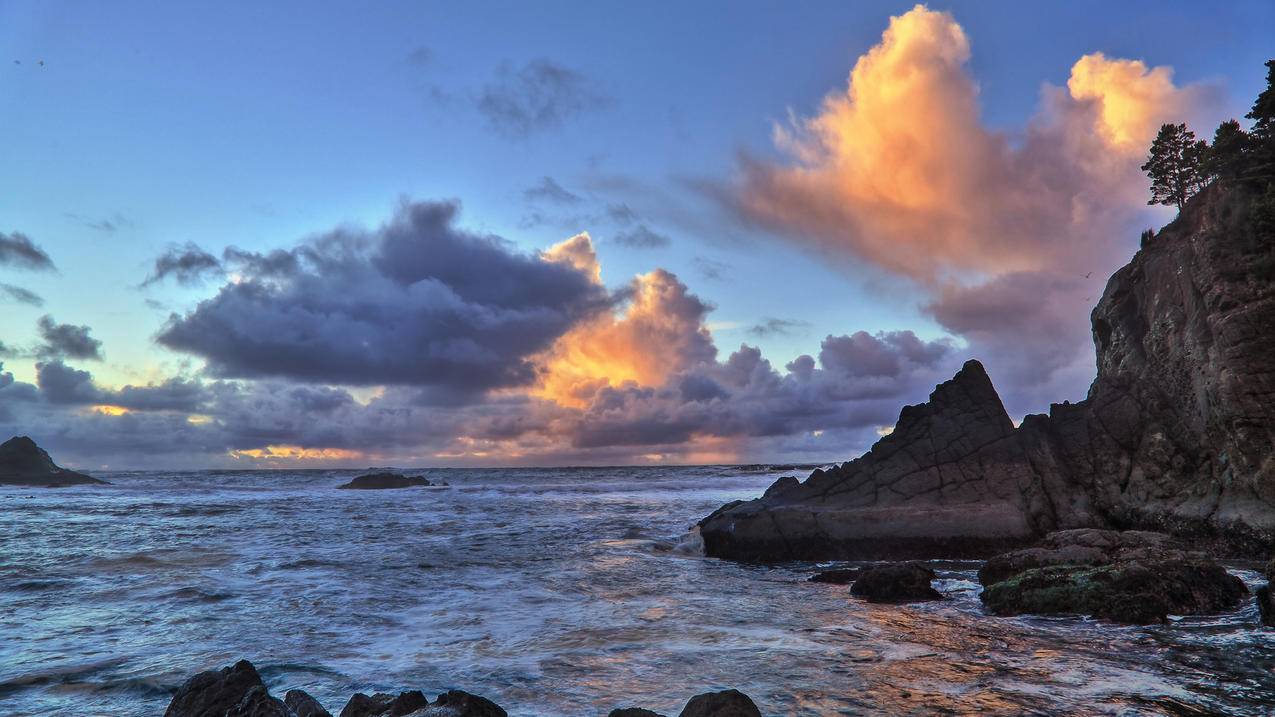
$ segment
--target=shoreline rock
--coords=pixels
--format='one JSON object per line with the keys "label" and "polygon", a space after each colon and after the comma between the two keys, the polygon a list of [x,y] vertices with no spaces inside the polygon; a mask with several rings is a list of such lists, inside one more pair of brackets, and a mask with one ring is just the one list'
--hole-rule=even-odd
{"label": "shoreline rock", "polygon": [[1269,368],[1275,340],[1275,282],[1254,268],[1275,263],[1275,244],[1253,236],[1248,219],[1254,194],[1244,187],[1212,185],[1202,191],[1124,267],[1114,272],[1091,316],[1098,372],[1085,401],[1052,405],[1048,415],[1029,415],[1015,428],[981,363],[968,361],[952,379],[937,386],[926,403],[903,407],[893,431],[859,458],[825,470],[815,470],[805,481],[713,512],[700,523],[708,556],[751,562],[931,558],[981,558],[1029,545],[1050,532],[1074,528],[1137,529],[1171,533],[1219,555],[1268,557],[1275,552],[1275,375]]}
{"label": "shoreline rock", "polygon": [[[288,690],[283,701],[270,695],[256,668],[248,660],[240,660],[231,666],[199,673],[187,679],[175,693],[163,717],[333,717],[313,696],[299,689]],[[491,700],[463,691],[453,689],[438,695],[432,703],[420,690],[403,691],[396,696],[386,693],[366,694],[357,692],[348,701],[337,717],[508,717],[507,712]],[[761,717],[761,713],[751,699],[736,689],[698,694],[689,700],[677,717]],[[608,717],[663,717],[657,713],[638,707],[613,709]]]}
{"label": "shoreline rock", "polygon": [[76,485],[108,485],[106,482],[78,472],[62,468],[53,462],[50,456],[31,439],[25,436],[16,436],[0,445],[0,485],[15,485],[45,487],[62,487]]}
{"label": "shoreline rock", "polygon": [[397,473],[384,472],[361,475],[342,485],[337,489],[370,490],[400,489],[414,487],[428,487],[434,485],[430,480],[420,476],[407,476]]}
{"label": "shoreline rock", "polygon": [[862,569],[850,587],[850,593],[874,603],[900,603],[943,600],[943,595],[933,588],[931,583],[937,576],[933,570],[917,562],[908,562],[867,567]]}
{"label": "shoreline rock", "polygon": [[1194,615],[1215,614],[1236,609],[1248,591],[1243,582],[1202,553],[1190,550],[1167,535],[1135,531],[1124,532],[1083,529],[1051,533],[1040,546],[1012,552],[989,560],[978,576],[985,587],[980,598],[989,611],[1000,616],[1027,614],[1070,614],[1089,615],[1122,623],[1143,624],[1166,621],[1168,615]]}

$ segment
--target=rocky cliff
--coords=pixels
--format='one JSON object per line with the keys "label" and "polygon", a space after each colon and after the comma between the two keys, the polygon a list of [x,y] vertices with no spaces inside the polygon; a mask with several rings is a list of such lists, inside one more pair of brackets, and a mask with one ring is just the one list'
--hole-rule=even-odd
{"label": "rocky cliff", "polygon": [[8,484],[51,487],[81,484],[101,484],[105,482],[86,475],[57,466],[46,452],[27,436],[14,437],[0,445],[0,485]]}
{"label": "rocky cliff", "polygon": [[1111,278],[1092,316],[1098,374],[1084,402],[1053,405],[1049,414],[1029,416],[1015,429],[981,364],[970,360],[953,379],[938,386],[927,403],[903,408],[894,431],[859,458],[754,500],[723,507],[700,523],[709,555],[744,560],[928,557],[977,557],[1034,540],[1051,530],[1085,527],[1154,529],[1188,537],[1221,553],[1255,555],[1275,551],[1275,239],[1255,234],[1247,217],[1251,198],[1244,189],[1207,188]]}

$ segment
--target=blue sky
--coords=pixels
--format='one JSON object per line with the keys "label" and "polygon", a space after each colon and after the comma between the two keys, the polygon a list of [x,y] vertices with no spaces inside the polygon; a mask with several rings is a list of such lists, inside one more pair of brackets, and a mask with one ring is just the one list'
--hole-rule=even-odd
{"label": "blue sky", "polygon": [[[0,303],[0,339],[9,346],[33,343],[39,315],[91,328],[106,356],[93,375],[107,386],[156,380],[200,361],[153,342],[169,312],[183,313],[215,292],[218,282],[186,288],[167,282],[139,290],[156,256],[172,244],[191,242],[216,253],[228,245],[259,251],[287,246],[345,223],[373,227],[387,220],[399,200],[459,199],[465,229],[498,234],[530,253],[584,230],[592,235],[608,287],[660,266],[673,272],[714,309],[707,319],[723,355],[746,340],[779,367],[801,353],[813,353],[826,335],[910,329],[925,340],[948,334],[921,309],[909,283],[859,259],[820,256],[734,215],[711,197],[736,180],[741,152],[778,162],[771,130],[789,114],[814,115],[825,95],[843,89],[854,61],[880,40],[889,17],[909,11],[910,3],[258,3],[120,3],[0,2],[0,232],[23,232],[49,253],[59,272],[0,275],[45,297],[44,307]],[[1073,62],[1090,51],[1172,67],[1176,84],[1206,83],[1220,90],[1208,116],[1241,116],[1262,85],[1275,19],[1272,3],[1057,3],[963,2],[930,6],[950,13],[968,33],[983,122],[1014,137],[1038,108],[1042,83],[1064,86]],[[480,108],[483,93],[540,59],[575,73],[582,104],[558,121],[520,133],[495,126]],[[641,224],[670,240],[666,247],[638,248],[617,244],[616,235],[633,228],[608,217],[607,206],[627,205]],[[529,201],[524,192],[548,176],[581,200],[571,205]],[[771,318],[803,322],[786,333],[752,334],[747,328]],[[19,380],[34,381],[36,359],[15,357],[4,364]]]}

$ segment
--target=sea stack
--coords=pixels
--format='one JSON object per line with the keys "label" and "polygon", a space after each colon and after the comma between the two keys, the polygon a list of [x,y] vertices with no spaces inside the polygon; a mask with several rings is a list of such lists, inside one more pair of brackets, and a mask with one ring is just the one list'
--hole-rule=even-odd
{"label": "sea stack", "polygon": [[0,445],[0,485],[16,485],[52,487],[87,484],[105,484],[105,482],[75,471],[62,468],[55,464],[48,454],[26,435],[12,438]]}
{"label": "sea stack", "polygon": [[972,360],[921,404],[903,408],[894,431],[861,457],[826,471],[817,470],[796,487],[720,509],[700,522],[708,555],[738,560],[982,557],[1030,543],[1052,531],[1073,528],[1143,529],[1167,532],[1224,555],[1268,554],[1275,551],[1275,280],[1275,242],[1256,234],[1249,216],[1255,195],[1249,188],[1214,183],[1189,201],[1178,218],[1149,240],[1127,265],[1114,273],[1091,316],[1098,372],[1085,401],[1054,405],[1048,415],[1031,415],[1015,429],[982,365]]}

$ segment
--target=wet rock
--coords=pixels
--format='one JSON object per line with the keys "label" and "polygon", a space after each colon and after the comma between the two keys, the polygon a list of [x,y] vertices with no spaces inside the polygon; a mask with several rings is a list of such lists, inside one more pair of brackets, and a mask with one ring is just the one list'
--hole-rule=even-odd
{"label": "wet rock", "polygon": [[303,690],[293,689],[285,693],[284,704],[298,717],[332,717],[330,713],[314,698]]}
{"label": "wet rock", "polygon": [[1270,627],[1275,627],[1275,595],[1272,594],[1271,585],[1268,584],[1261,587],[1256,590],[1256,600],[1260,615],[1261,624]]}
{"label": "wet rock", "polygon": [[423,477],[411,477],[387,472],[368,474],[356,477],[348,483],[337,487],[341,489],[358,489],[363,490],[386,489],[397,489],[413,487],[425,487],[433,485],[430,481]]}
{"label": "wet rock", "polygon": [[785,476],[778,479],[764,492],[763,497],[770,497],[775,496],[797,487],[800,485],[799,479],[794,476]]}
{"label": "wet rock", "polygon": [[106,484],[106,482],[81,473],[62,468],[55,464],[47,453],[27,436],[14,437],[0,445],[0,486],[5,484],[50,487],[59,487],[86,484]]}
{"label": "wet rock", "polygon": [[969,361],[951,380],[937,386],[926,403],[902,408],[894,430],[863,456],[828,470],[816,470],[801,485],[715,511],[701,523],[707,555],[745,561],[985,557],[1029,544],[1052,531],[1074,528],[1138,528],[1172,533],[1214,553],[1244,556],[1275,551],[1275,377],[1269,363],[1275,348],[1275,296],[1269,278],[1253,268],[1275,264],[1275,243],[1255,241],[1247,223],[1253,196],[1248,188],[1213,184],[1188,202],[1177,218],[1111,277],[1091,317],[1098,372],[1085,401],[1052,405],[1049,415],[1028,416],[1015,429],[981,365]]}
{"label": "wet rock", "polygon": [[1083,614],[1123,623],[1142,624],[1165,621],[1168,615],[1213,614],[1234,609],[1247,591],[1242,581],[1202,554],[1183,550],[1181,545],[1165,536],[1147,533],[1103,531],[1069,531],[1049,536],[1042,547],[1019,551],[991,560],[979,576],[985,587],[980,597],[987,608],[996,615],[1039,614]]}
{"label": "wet rock", "polygon": [[863,568],[851,587],[850,591],[852,595],[863,597],[870,602],[882,602],[895,603],[934,600],[940,600],[944,597],[932,587],[931,582],[936,576],[934,571],[918,563],[898,563]]}
{"label": "wet rock", "polygon": [[200,673],[190,678],[178,689],[165,713],[165,717],[292,717],[291,711],[279,700],[270,696],[255,667],[246,660],[241,660],[230,667]]}
{"label": "wet rock", "polygon": [[751,699],[737,690],[731,689],[718,692],[701,694],[693,697],[679,714],[679,717],[761,717],[760,711]]}
{"label": "wet rock", "polygon": [[811,582],[823,583],[841,585],[848,584],[855,581],[860,573],[860,569],[856,568],[842,568],[824,571],[816,574],[807,579]]}
{"label": "wet rock", "polygon": [[632,707],[612,710],[607,717],[664,717],[664,715],[648,710],[641,708]]}
{"label": "wet rock", "polygon": [[482,697],[458,690],[451,690],[441,695],[425,709],[411,713],[411,717],[507,717],[507,712],[496,704]]}

